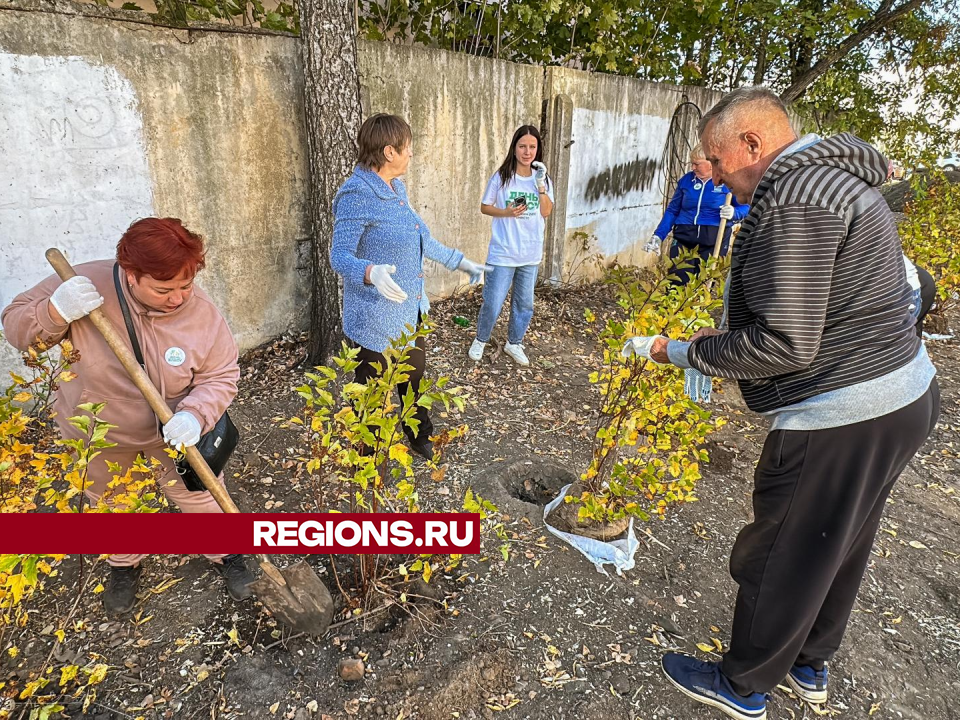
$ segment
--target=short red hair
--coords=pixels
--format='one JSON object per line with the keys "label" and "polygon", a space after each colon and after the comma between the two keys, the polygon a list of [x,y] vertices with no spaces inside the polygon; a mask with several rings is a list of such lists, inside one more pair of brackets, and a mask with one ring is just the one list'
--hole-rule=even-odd
{"label": "short red hair", "polygon": [[191,278],[205,267],[205,251],[203,237],[185,228],[178,218],[146,218],[135,221],[122,236],[117,246],[117,261],[123,269],[134,273],[138,281],[144,274],[160,281],[170,280],[185,272]]}

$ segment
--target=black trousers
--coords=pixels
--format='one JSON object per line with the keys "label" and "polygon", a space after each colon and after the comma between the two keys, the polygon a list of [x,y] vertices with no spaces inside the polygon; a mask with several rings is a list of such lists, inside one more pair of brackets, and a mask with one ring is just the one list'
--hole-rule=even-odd
{"label": "black trousers", "polygon": [[816,431],[774,431],[767,436],[755,474],[754,521],[742,529],[731,552],[730,573],[739,585],[729,650],[722,659],[722,670],[739,692],[768,692],[781,682],[794,663],[818,667],[833,657],[840,644],[866,568],[885,504],[894,482],[934,428],[940,409],[939,391],[935,378],[925,395],[910,405],[885,416],[848,426]]}
{"label": "black trousers", "polygon": [[[671,271],[672,278],[671,282],[678,285],[685,285],[699,273],[701,261],[705,261],[711,257],[717,241],[719,226],[676,225],[673,229],[673,235],[674,241],[670,248],[669,255],[671,259],[676,260],[682,250],[694,249],[699,254],[688,261],[692,267],[686,268],[678,268],[676,261]],[[719,256],[724,257],[728,253],[731,234],[731,227],[726,227],[724,234]]]}
{"label": "black trousers", "polygon": [[[409,374],[409,382],[401,383],[397,388],[401,404],[408,388],[411,384],[416,395],[426,368],[425,339],[421,337],[416,340],[415,347],[411,349],[407,363],[415,368]],[[380,352],[361,347],[357,358],[360,364],[355,371],[355,382],[364,383],[378,374],[372,363],[380,363],[381,368],[385,366],[385,358]],[[417,405],[415,418],[420,421],[419,428],[416,433],[404,423],[403,430],[408,439],[413,443],[423,443],[433,434],[434,428],[427,409]]]}
{"label": "black trousers", "polygon": [[921,286],[921,304],[920,312],[917,319],[916,329],[918,336],[922,338],[923,326],[924,319],[931,309],[936,299],[936,284],[934,279],[928,271],[921,267],[917,266],[917,271]]}

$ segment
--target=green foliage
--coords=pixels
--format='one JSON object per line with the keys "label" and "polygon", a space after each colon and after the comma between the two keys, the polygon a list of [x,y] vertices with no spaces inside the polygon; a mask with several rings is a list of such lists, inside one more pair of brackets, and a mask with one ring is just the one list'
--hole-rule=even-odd
{"label": "green foliage", "polygon": [[[418,431],[417,408],[442,409],[447,413],[463,411],[466,400],[460,388],[450,388],[450,377],[422,378],[417,395],[409,384],[403,397],[397,402],[397,387],[408,382],[413,366],[409,364],[410,351],[417,340],[428,336],[431,330],[428,325],[409,328],[384,351],[385,364],[376,366],[378,375],[365,383],[351,382],[350,376],[360,364],[357,358],[359,351],[344,344],[332,367],[320,366],[305,375],[310,382],[296,389],[307,405],[303,422],[310,430],[310,458],[307,465],[317,511],[378,512],[419,512],[418,477],[411,454],[404,442],[403,427]],[[395,566],[374,555],[355,555],[348,558],[353,564],[358,597],[349,599],[358,604],[365,601],[368,593],[396,573],[407,580],[415,573],[428,582],[436,566],[427,554]],[[435,483],[443,480],[446,468],[438,463],[444,447],[467,432],[466,426],[445,429],[434,439],[435,457],[426,467]],[[496,508],[468,490],[464,503],[465,512],[480,512],[484,518]]]}
{"label": "green foliage", "polygon": [[[955,0],[931,0],[903,16],[885,21],[892,4],[861,0],[701,0],[667,3],[650,0],[516,0],[476,3],[450,3],[445,0],[359,0],[360,32],[370,39],[399,42],[411,41],[457,51],[526,63],[566,66],[679,84],[701,85],[724,91],[744,85],[762,84],[783,92],[825,58],[828,64],[794,106],[811,128],[824,132],[852,130],[871,140],[882,141],[889,151],[907,161],[919,145],[945,146],[957,140],[960,128],[947,129],[956,116],[960,97],[960,22]],[[878,20],[880,28],[847,50],[841,45],[860,31],[865,23]]]}
{"label": "green foliage", "polygon": [[[183,27],[187,27],[192,22],[222,22],[234,25],[262,28],[282,32],[299,33],[299,23],[294,2],[279,1],[273,9],[267,11],[262,0],[155,0],[156,12],[151,15],[161,23]],[[143,8],[135,2],[122,2],[119,7],[123,10],[144,12]],[[95,0],[100,5],[113,5],[115,0]]]}
{"label": "green foliage", "polygon": [[904,251],[911,260],[931,273],[937,282],[938,304],[941,315],[949,308],[958,305],[957,295],[960,287],[960,184],[951,182],[945,178],[942,172],[916,174],[912,179],[917,195],[905,208],[905,216],[898,228],[902,239]]}
{"label": "green foliage", "polygon": [[[645,277],[633,269],[614,269],[610,279],[616,290],[622,315],[608,319],[600,334],[604,366],[589,376],[601,395],[598,421],[594,435],[590,464],[581,477],[582,496],[566,500],[580,503],[579,518],[603,522],[631,515],[646,519],[653,515],[663,515],[670,504],[695,501],[694,488],[700,476],[699,464],[708,460],[708,453],[701,447],[706,436],[725,422],[721,418],[711,421],[710,414],[683,394],[683,373],[672,366],[620,355],[624,344],[633,336],[663,335],[672,339],[686,338],[699,328],[713,325],[709,313],[723,302],[711,292],[725,263],[711,259],[685,287],[672,286],[665,266]],[[689,267],[693,251],[678,258],[681,267]],[[587,309],[586,320],[595,322],[595,315]]]}

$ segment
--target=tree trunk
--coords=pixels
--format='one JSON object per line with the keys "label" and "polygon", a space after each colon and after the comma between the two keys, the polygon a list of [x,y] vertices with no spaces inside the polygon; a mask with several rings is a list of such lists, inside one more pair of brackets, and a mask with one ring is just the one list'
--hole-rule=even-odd
{"label": "tree trunk", "polygon": [[[759,86],[763,85],[765,79],[767,68],[767,64],[766,43],[760,42],[758,45],[755,63],[753,81],[753,86]],[[761,27],[760,37],[763,37],[764,29]]]}
{"label": "tree trunk", "polygon": [[332,202],[336,192],[354,167],[357,151],[356,140],[361,120],[360,90],[357,63],[356,29],[353,3],[344,1],[298,0],[299,8],[305,95],[304,102],[310,176],[311,266],[310,333],[308,347],[308,361],[313,364],[325,363],[338,349],[342,337],[341,320],[341,296],[339,280],[330,265],[329,256],[333,233]]}

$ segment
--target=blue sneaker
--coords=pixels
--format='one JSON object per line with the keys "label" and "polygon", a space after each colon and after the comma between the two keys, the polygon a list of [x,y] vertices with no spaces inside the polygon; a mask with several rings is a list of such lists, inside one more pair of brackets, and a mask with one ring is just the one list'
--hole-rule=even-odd
{"label": "blue sneaker", "polygon": [[728,716],[742,720],[766,720],[766,696],[762,693],[753,693],[748,696],[742,696],[735,691],[721,671],[718,662],[705,662],[681,653],[669,652],[661,657],[662,668],[668,679],[676,688],[689,697],[720,710]]}
{"label": "blue sneaker", "polygon": [[818,671],[811,667],[807,666],[794,665],[786,677],[786,682],[796,695],[810,704],[821,704],[827,702],[827,687],[828,673],[826,663],[822,670]]}

